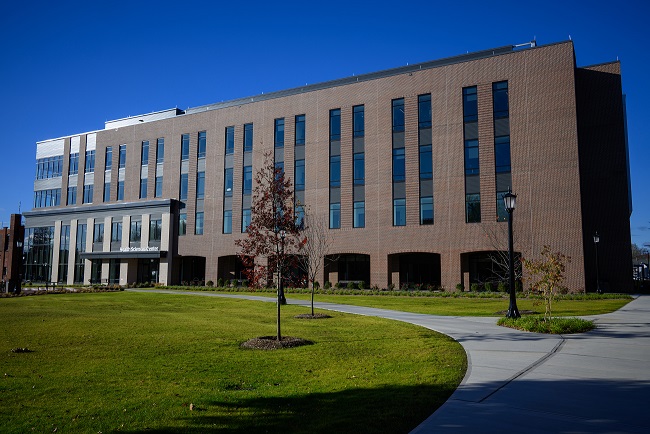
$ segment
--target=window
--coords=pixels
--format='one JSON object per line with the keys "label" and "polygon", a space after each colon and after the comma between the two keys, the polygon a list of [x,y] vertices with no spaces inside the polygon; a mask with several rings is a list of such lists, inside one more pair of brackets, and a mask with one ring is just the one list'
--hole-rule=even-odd
{"label": "window", "polygon": [[205,172],[202,171],[197,173],[196,199],[203,199],[205,195]]}
{"label": "window", "polygon": [[425,95],[418,95],[418,125],[419,129],[427,128],[431,128],[432,124],[431,105],[431,97],[430,93]]}
{"label": "window", "polygon": [[121,242],[122,238],[122,222],[118,222],[114,221],[112,222],[111,231],[111,242]]}
{"label": "window", "polygon": [[479,144],[478,140],[465,140],[465,175],[479,175],[479,150],[478,146]]}
{"label": "window", "polygon": [[61,189],[49,189],[47,190],[38,190],[34,192],[34,208],[56,206],[60,205]]}
{"label": "window", "polygon": [[110,182],[105,182],[104,185],[103,202],[109,202],[110,200]]}
{"label": "window", "polygon": [[336,155],[334,156],[330,156],[330,187],[340,187],[340,178],[341,174],[340,167],[340,155]]}
{"label": "window", "polygon": [[353,131],[354,137],[364,137],[365,133],[364,116],[365,116],[364,111],[364,105],[353,106]]}
{"label": "window", "polygon": [[150,220],[149,231],[149,241],[161,241],[162,227],[162,220],[160,219],[152,219]]}
{"label": "window", "polygon": [[242,233],[246,232],[247,228],[250,224],[251,220],[251,210],[249,209],[243,209],[242,212]]}
{"label": "window", "polygon": [[353,177],[355,185],[365,185],[365,153],[356,153],[353,157]]}
{"label": "window", "polygon": [[203,131],[198,133],[198,143],[197,158],[205,158],[206,156],[206,131]]}
{"label": "window", "polygon": [[330,217],[329,228],[332,229],[336,229],[340,228],[341,221],[340,220],[340,203],[331,203],[330,206]]}
{"label": "window", "polygon": [[295,191],[303,191],[305,188],[305,162],[304,158],[299,160],[295,160],[295,176],[294,174],[295,182]]}
{"label": "window", "polygon": [[510,148],[510,135],[507,136],[495,137],[495,167],[496,173],[503,173],[511,171]]}
{"label": "window", "polygon": [[95,150],[89,150],[91,151],[86,151],[85,156],[85,172],[87,173],[94,172],[95,162]]}
{"label": "window", "polygon": [[284,118],[275,119],[274,128],[274,146],[277,148],[284,146]]}
{"label": "window", "polygon": [[178,230],[179,236],[182,235],[186,235],[187,219],[187,214],[185,213],[180,213],[179,216],[179,226]]}
{"label": "window", "polygon": [[503,196],[509,192],[507,191],[500,191],[496,193],[497,209],[497,221],[503,222],[508,220],[508,213],[505,207]]}
{"label": "window", "polygon": [[83,196],[82,203],[86,204],[87,203],[92,203],[93,199],[93,186],[92,184],[90,185],[84,185],[83,190]]}
{"label": "window", "polygon": [[67,205],[76,205],[77,188],[78,187],[68,187],[67,192]]}
{"label": "window", "polygon": [[126,164],[126,145],[120,145],[119,148],[118,163],[118,167],[121,168],[125,168]]}
{"label": "window", "polygon": [[76,283],[80,283],[83,281],[84,277],[85,260],[81,257],[80,253],[85,252],[86,248],[87,224],[81,224],[81,223],[77,225],[77,233],[75,247],[76,253],[75,258],[74,281]]}
{"label": "window", "polygon": [[296,227],[301,228],[303,228],[304,223],[305,211],[303,206],[299,205],[295,207],[295,213],[294,211],[295,217],[295,223]]}
{"label": "window", "polygon": [[156,153],[156,164],[160,164],[164,162],[164,138],[158,138],[157,140]]}
{"label": "window", "polygon": [[430,225],[434,223],[433,216],[433,197],[420,197],[420,225]]}
{"label": "window", "polygon": [[148,165],[149,155],[149,141],[144,141],[142,142],[141,153],[141,165]]}
{"label": "window", "polygon": [[242,190],[244,195],[250,195],[252,192],[252,166],[244,166],[243,171],[243,190]]}
{"label": "window", "polygon": [[278,161],[280,162],[275,162],[276,176],[276,178],[280,179],[279,178],[284,172],[284,162],[282,161]]}
{"label": "window", "polygon": [[187,200],[188,196],[188,174],[181,174],[180,181],[180,201]]}
{"label": "window", "polygon": [[39,159],[37,161],[37,170],[36,179],[47,179],[62,176],[63,162],[63,155]]}
{"label": "window", "polygon": [[196,212],[195,217],[195,235],[202,235],[204,232],[204,213],[202,212]]}
{"label": "window", "polygon": [[112,166],[112,146],[111,148],[110,146],[106,148],[105,155],[105,169],[106,171],[111,170]]}
{"label": "window", "polygon": [[228,197],[232,196],[233,192],[233,169],[231,168],[227,168],[224,172],[224,193],[226,197]]}
{"label": "window", "polygon": [[144,199],[147,198],[147,190],[148,182],[147,178],[142,178],[140,181],[140,199]]}
{"label": "window", "polygon": [[466,222],[468,223],[481,222],[480,198],[480,194],[466,194]]}
{"label": "window", "polygon": [[361,228],[365,227],[365,201],[358,201],[353,203],[353,227],[357,228]]}
{"label": "window", "polygon": [[183,134],[181,140],[181,161],[185,161],[189,160],[190,141],[189,134]]}
{"label": "window", "polygon": [[305,115],[297,115],[295,118],[295,145],[305,145]]}
{"label": "window", "polygon": [[393,150],[393,182],[401,182],[405,181],[405,148],[397,148]]}
{"label": "window", "polygon": [[228,234],[232,233],[232,211],[230,210],[224,210],[223,217],[223,232],[224,234]]}
{"label": "window", "polygon": [[340,109],[334,109],[330,111],[330,141],[336,141],[340,140],[341,130],[341,123],[340,119],[341,113]]}
{"label": "window", "polygon": [[[70,225],[62,225],[61,228],[60,238],[59,261],[59,269],[58,282],[65,283],[67,282],[68,262],[69,258],[70,236]],[[3,275],[6,275],[6,269],[5,267]]]}
{"label": "window", "polygon": [[234,126],[228,126],[230,127],[226,127],[225,134],[225,155],[229,155],[234,153]]}
{"label": "window", "polygon": [[394,199],[393,204],[393,226],[406,226],[406,199]]}
{"label": "window", "polygon": [[161,176],[157,176],[155,180],[155,190],[154,197],[159,198],[157,197],[162,197],[163,185],[163,177]]}
{"label": "window", "polygon": [[399,99],[392,100],[392,129],[393,133],[404,132],[405,126],[404,98]]}
{"label": "window", "polygon": [[493,83],[493,110],[494,118],[496,119],[509,117],[509,107],[508,86],[508,82],[506,81],[501,82]]}
{"label": "window", "polygon": [[140,221],[131,221],[130,239],[129,237],[130,242],[136,242],[136,243],[141,241],[141,228],[142,222]]}
{"label": "window", "polygon": [[94,225],[93,238],[93,243],[102,243],[104,239],[104,223],[95,223]]}
{"label": "window", "polygon": [[476,122],[478,119],[477,91],[476,86],[471,87],[463,88],[463,108],[464,122]]}
{"label": "window", "polygon": [[424,145],[419,147],[419,163],[420,179],[433,179],[432,166],[432,145]]}
{"label": "window", "polygon": [[244,125],[244,140],[243,144],[244,152],[251,152],[253,149],[253,123],[249,123]]}
{"label": "window", "polygon": [[71,153],[69,157],[69,175],[71,175],[78,174],[79,154],[80,153]]}
{"label": "window", "polygon": [[117,200],[120,201],[124,200],[124,181],[118,181],[117,196]]}

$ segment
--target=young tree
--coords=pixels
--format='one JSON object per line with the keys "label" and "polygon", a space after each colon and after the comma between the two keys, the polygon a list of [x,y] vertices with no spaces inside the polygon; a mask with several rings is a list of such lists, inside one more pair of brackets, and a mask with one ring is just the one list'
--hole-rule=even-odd
{"label": "young tree", "polygon": [[277,290],[277,340],[282,341],[280,323],[280,304],[286,304],[283,289],[283,273],[293,262],[304,244],[304,240],[301,236],[303,227],[296,225],[293,207],[293,191],[291,181],[286,178],[283,170],[275,167],[271,152],[264,153],[265,160],[264,164],[255,175],[255,183],[251,206],[251,220],[246,230],[246,237],[235,242],[240,248],[239,256],[245,267],[244,273],[252,286],[257,287],[268,285],[274,273],[278,273]]}
{"label": "young tree", "polygon": [[[492,272],[500,282],[507,282],[509,278],[509,261],[507,225],[499,224],[489,226],[485,225],[481,227],[485,235],[494,250],[487,255],[492,264]],[[523,276],[522,273],[522,265],[521,261],[517,259],[520,255],[516,250],[515,254],[514,269],[515,281],[521,281]],[[525,247],[520,245],[523,244],[515,237],[515,243],[519,251],[524,251]]]}
{"label": "young tree", "polygon": [[552,304],[556,295],[567,291],[567,289],[562,283],[564,279],[565,264],[570,262],[571,258],[559,252],[552,252],[549,246],[545,245],[541,252],[542,259],[536,260],[528,260],[524,259],[523,263],[530,275],[531,289],[541,294],[544,300],[545,308],[544,321],[551,321]]}
{"label": "young tree", "polygon": [[305,217],[306,227],[304,231],[304,242],[299,259],[299,265],[301,269],[307,276],[311,289],[311,315],[314,316],[314,283],[317,277],[317,273],[322,269],[326,256],[330,254],[331,247],[333,239],[328,227],[326,219],[321,215],[312,215],[307,213]]}

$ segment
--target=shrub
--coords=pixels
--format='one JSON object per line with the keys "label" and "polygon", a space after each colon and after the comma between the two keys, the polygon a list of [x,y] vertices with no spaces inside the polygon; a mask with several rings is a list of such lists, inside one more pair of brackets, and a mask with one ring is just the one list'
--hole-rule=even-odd
{"label": "shrub", "polygon": [[470,290],[473,292],[478,292],[480,289],[480,285],[477,283],[472,283],[470,286]]}
{"label": "shrub", "polygon": [[212,280],[208,280],[206,283],[206,284],[208,287],[212,287],[214,286],[214,282]]}
{"label": "shrub", "polygon": [[230,282],[230,287],[237,287],[237,280],[235,279],[231,279]]}
{"label": "shrub", "polygon": [[395,285],[394,283],[390,283],[388,286],[388,290],[390,291],[394,291],[395,289]]}
{"label": "shrub", "polygon": [[346,287],[348,288],[346,289],[356,289],[355,286],[354,282],[348,282]]}
{"label": "shrub", "polygon": [[462,283],[458,283],[457,285],[456,283],[456,290],[461,292],[464,291],[464,285]]}
{"label": "shrub", "polygon": [[319,289],[320,287],[320,285],[318,281],[314,281],[313,284],[313,288],[315,289]]}
{"label": "shrub", "polygon": [[326,281],[324,285],[324,289],[328,290],[329,289],[331,288],[331,283],[332,282]]}
{"label": "shrub", "polygon": [[358,283],[358,287],[361,291],[362,290],[366,289],[366,286],[364,281],[362,281]]}
{"label": "shrub", "polygon": [[219,287],[223,287],[224,286],[224,282],[223,278],[219,277],[221,278],[218,278],[217,282],[217,286]]}
{"label": "shrub", "polygon": [[500,292],[505,292],[507,291],[507,287],[505,283],[506,282],[500,281],[497,286],[497,291]]}
{"label": "shrub", "polygon": [[241,282],[241,286],[245,288],[248,288],[248,281],[247,279],[243,279]]}
{"label": "shrub", "polygon": [[490,282],[486,282],[484,286],[485,290],[485,291],[492,292],[493,290],[493,284]]}

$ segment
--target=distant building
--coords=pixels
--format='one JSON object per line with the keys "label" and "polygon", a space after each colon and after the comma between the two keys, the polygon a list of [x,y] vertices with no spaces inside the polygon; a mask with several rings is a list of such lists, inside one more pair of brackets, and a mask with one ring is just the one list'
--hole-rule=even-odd
{"label": "distant building", "polygon": [[9,227],[0,227],[0,263],[2,267],[0,279],[0,290],[7,292],[19,292],[21,287],[23,258],[22,256],[23,250],[24,227],[22,225],[22,216],[19,214],[11,214],[10,218]]}
{"label": "distant building", "polygon": [[[432,283],[450,290],[500,278],[491,257],[507,248],[503,195],[511,188],[518,196],[514,217],[515,247],[519,255],[532,258],[547,244],[572,258],[565,275],[570,289],[595,291],[598,262],[601,288],[625,292],[632,289],[629,218],[631,210],[624,101],[619,62],[577,68],[572,41],[526,48],[509,46],[184,110],[173,109],[106,122],[105,129],[38,142],[33,210],[26,213],[25,278],[72,283],[157,281],[163,283],[240,278],[241,268],[234,241],[243,236],[249,220],[254,174],[263,162],[263,152],[270,152],[294,183],[296,203],[306,205],[309,214],[324,216],[334,237],[332,259],[319,274],[319,282],[364,281],[370,285]],[[593,234],[600,235],[597,261]],[[306,209],[296,206],[297,219]]]}

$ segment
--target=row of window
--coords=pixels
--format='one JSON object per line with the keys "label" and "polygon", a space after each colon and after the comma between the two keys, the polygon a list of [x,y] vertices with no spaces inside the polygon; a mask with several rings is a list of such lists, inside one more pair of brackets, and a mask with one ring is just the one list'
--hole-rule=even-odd
{"label": "row of window", "polygon": [[[162,235],[162,219],[151,219],[149,223],[149,241],[154,242],[160,242]],[[141,242],[142,222],[138,220],[132,220],[130,224],[129,239],[129,243],[134,243]],[[122,240],[122,229],[123,223],[120,221],[113,221],[111,224],[111,243],[120,243]],[[100,222],[94,224],[93,231],[93,243],[103,243],[104,239],[104,223],[98,223]]]}

